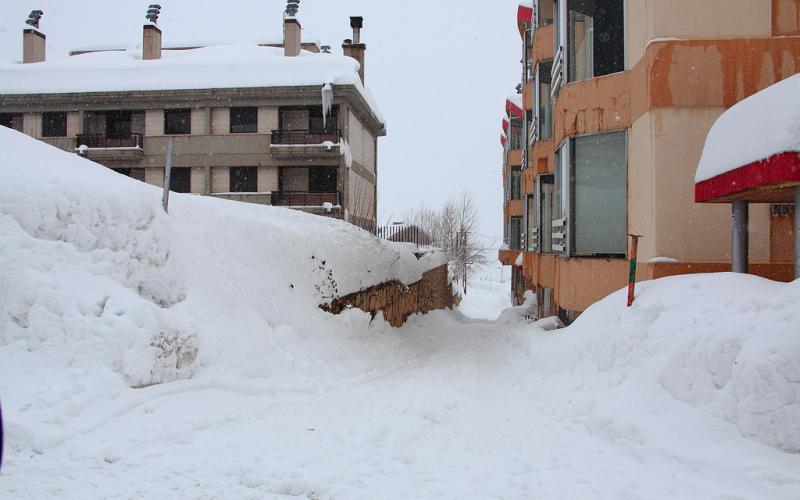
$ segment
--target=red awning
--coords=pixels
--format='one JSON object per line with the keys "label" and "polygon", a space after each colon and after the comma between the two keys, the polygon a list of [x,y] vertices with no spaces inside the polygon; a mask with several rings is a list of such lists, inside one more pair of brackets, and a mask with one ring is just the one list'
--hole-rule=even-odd
{"label": "red awning", "polygon": [[519,104],[515,103],[510,100],[506,100],[506,111],[508,116],[512,116],[521,119],[523,119],[525,115],[524,111]]}
{"label": "red awning", "polygon": [[520,36],[524,38],[524,32],[526,23],[529,27],[532,23],[534,11],[532,7],[520,4],[518,8],[517,19]]}
{"label": "red awning", "polygon": [[502,146],[505,147],[507,142],[507,139],[505,135],[501,135],[500,140]]}
{"label": "red awning", "polygon": [[695,184],[695,202],[726,203],[737,200],[758,203],[789,203],[793,201],[793,187],[800,185],[800,152],[786,152],[772,156],[765,160],[757,161]]}
{"label": "red awning", "polygon": [[509,129],[509,121],[507,118],[503,118],[502,121],[502,129],[505,134]]}

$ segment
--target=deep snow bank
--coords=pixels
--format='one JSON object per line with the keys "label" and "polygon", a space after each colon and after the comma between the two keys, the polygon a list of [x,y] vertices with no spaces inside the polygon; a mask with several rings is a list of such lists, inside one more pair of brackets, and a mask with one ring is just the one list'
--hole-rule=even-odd
{"label": "deep snow bank", "polygon": [[348,224],[284,209],[248,205],[189,195],[172,194],[168,217],[160,207],[161,190],[121,176],[99,165],[61,151],[0,126],[0,319],[0,346],[18,343],[30,351],[44,351],[66,363],[84,366],[70,357],[84,358],[89,365],[107,365],[134,387],[187,377],[201,365],[249,375],[265,372],[264,357],[275,352],[274,330],[289,324],[300,332],[327,328],[328,316],[316,307],[330,298],[393,279],[408,283],[419,280],[423,272],[444,262],[438,255],[415,258],[410,246],[383,242]]}
{"label": "deep snow bank", "polygon": [[[755,276],[726,273],[673,277],[639,284],[634,307],[624,308],[626,290],[616,293],[591,307],[570,327],[530,348],[536,370],[551,377],[558,374],[574,379],[574,372],[580,373],[582,392],[598,385],[605,391],[618,386],[626,388],[601,403],[612,414],[620,412],[612,406],[645,408],[649,411],[660,406],[665,396],[736,425],[743,436],[757,438],[770,445],[791,453],[800,453],[800,280],[787,284],[769,281]],[[653,414],[651,424],[664,419]]]}

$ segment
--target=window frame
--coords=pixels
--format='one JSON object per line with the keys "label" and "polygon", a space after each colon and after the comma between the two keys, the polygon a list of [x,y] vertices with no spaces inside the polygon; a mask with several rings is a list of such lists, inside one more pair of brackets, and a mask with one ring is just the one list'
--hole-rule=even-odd
{"label": "window frame", "polygon": [[562,61],[562,72],[563,76],[562,81],[558,84],[559,89],[564,85],[615,74],[628,70],[628,49],[627,45],[628,35],[627,10],[628,12],[627,0],[620,0],[622,13],[622,69],[601,75],[595,75],[593,64],[592,67],[592,76],[586,79],[576,80],[570,80],[570,67],[571,63],[569,55],[570,54],[569,39],[569,14],[570,10],[569,5],[570,0],[556,0],[557,4],[554,13],[554,23],[556,26],[554,32],[554,54],[558,55],[559,47],[563,48]]}
{"label": "window frame", "polygon": [[[251,134],[258,133],[258,112],[259,108],[254,106],[238,106],[229,108],[229,134]],[[242,118],[246,112],[252,113],[252,118],[255,119],[251,122],[245,122]],[[234,117],[238,113],[239,120],[235,120]]]}
{"label": "window frame", "polygon": [[[172,109],[164,109],[164,135],[191,135],[192,131],[192,108],[176,108]],[[179,113],[188,113],[188,118],[186,121],[187,130],[183,132],[179,132],[173,131],[169,127],[170,124],[169,117],[172,114],[176,114]]]}
{"label": "window frame", "polygon": [[[235,166],[233,167],[229,167],[229,193],[258,193],[258,166]],[[234,171],[249,171],[252,175],[252,182],[249,177],[245,177],[247,183],[253,182],[252,184],[255,188],[254,190],[240,189],[234,189]]]}
{"label": "window frame", "polygon": [[[554,100],[552,97],[552,77],[553,59],[540,61],[536,66],[534,94],[535,100],[535,110],[534,110],[536,122],[536,140],[548,140],[553,138],[554,132]],[[543,136],[543,121],[540,115],[541,105],[541,80],[540,76],[542,72],[542,66],[550,62],[550,74],[548,75],[550,79],[550,92],[548,96],[550,103],[550,112],[548,132],[547,136]]]}
{"label": "window frame", "polygon": [[[41,134],[43,138],[59,138],[68,137],[68,120],[66,111],[57,111],[55,112],[42,112],[41,117]],[[52,129],[48,130],[48,124],[52,126],[54,124],[52,119],[48,120],[48,115],[53,118],[59,115],[63,118],[63,125],[59,124],[59,128],[54,133]],[[62,131],[63,126],[63,133],[57,133]]]}

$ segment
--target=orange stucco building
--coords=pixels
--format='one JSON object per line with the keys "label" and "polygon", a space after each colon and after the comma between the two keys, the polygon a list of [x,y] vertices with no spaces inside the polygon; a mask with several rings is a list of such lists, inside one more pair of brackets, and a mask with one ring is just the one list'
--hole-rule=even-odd
{"label": "orange stucco building", "polygon": [[[537,291],[540,316],[558,315],[568,322],[596,301],[628,283],[629,234],[640,234],[638,279],[650,279],[679,274],[731,270],[730,207],[694,203],[694,174],[708,131],[719,116],[733,104],[800,71],[800,0],[536,0],[519,6],[517,22],[522,41],[522,82],[518,94],[508,99],[503,125],[506,245],[498,252],[502,264],[514,266],[513,288],[518,297],[526,290]],[[750,209],[750,273],[786,282],[793,278],[793,205],[753,204]]]}

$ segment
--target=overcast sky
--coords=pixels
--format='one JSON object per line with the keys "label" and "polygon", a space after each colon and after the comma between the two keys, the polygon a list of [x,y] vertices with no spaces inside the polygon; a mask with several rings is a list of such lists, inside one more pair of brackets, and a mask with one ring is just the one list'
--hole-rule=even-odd
{"label": "overcast sky", "polygon": [[[501,149],[499,145],[500,122],[505,97],[513,91],[519,79],[520,42],[516,27],[516,0],[408,0],[401,2],[354,0],[301,0],[300,17],[304,30],[341,53],[341,40],[352,37],[348,16],[359,15],[365,17],[362,41],[367,44],[366,81],[387,120],[388,136],[379,140],[379,217],[381,223],[391,216],[399,220],[404,212],[422,202],[433,205],[465,189],[472,192],[479,206],[484,235],[495,238],[490,244],[499,246],[502,233]],[[48,37],[48,59],[66,57],[69,48],[110,43],[141,44],[141,30],[148,1],[114,0],[0,0],[3,10],[0,28],[0,59],[21,60],[21,27],[30,10],[39,9],[45,11],[41,27]],[[285,0],[161,0],[162,14],[159,20],[166,42],[210,39],[239,40],[260,37],[280,37]]]}

